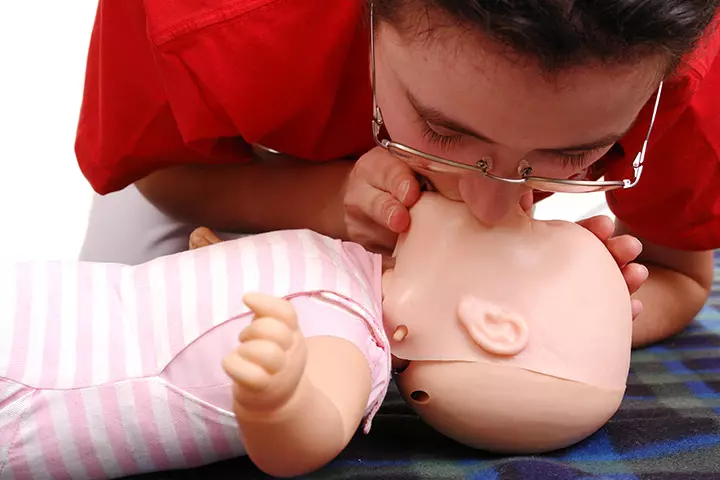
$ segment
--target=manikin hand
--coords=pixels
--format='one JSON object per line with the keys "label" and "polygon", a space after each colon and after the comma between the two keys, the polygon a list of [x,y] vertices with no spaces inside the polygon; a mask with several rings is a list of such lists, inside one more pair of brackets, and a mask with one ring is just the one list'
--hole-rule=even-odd
{"label": "manikin hand", "polygon": [[256,416],[263,413],[271,414],[282,408],[294,395],[303,376],[307,360],[307,346],[305,338],[299,329],[295,310],[289,302],[279,298],[248,292],[243,299],[246,304],[255,314],[254,321],[239,334],[240,345],[224,359],[223,367],[234,383],[233,391],[236,414],[245,412],[259,420]]}
{"label": "manikin hand", "polygon": [[192,250],[204,247],[221,242],[221,239],[213,232],[209,229],[205,227],[198,227],[190,234],[189,243],[189,249]]}

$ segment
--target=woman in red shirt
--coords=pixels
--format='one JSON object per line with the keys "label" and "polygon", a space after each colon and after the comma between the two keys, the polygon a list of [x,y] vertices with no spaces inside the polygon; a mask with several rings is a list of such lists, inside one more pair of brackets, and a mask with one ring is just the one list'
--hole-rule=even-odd
{"label": "woman in red shirt", "polygon": [[[191,226],[203,225],[225,232],[255,232],[287,228],[310,228],[335,237],[349,238],[377,251],[388,251],[409,222],[407,209],[418,198],[420,186],[409,165],[424,173],[432,165],[455,172],[425,175],[444,194],[465,200],[479,218],[493,223],[534,192],[608,190],[608,202],[617,217],[616,230],[599,220],[587,225],[602,238],[622,265],[635,258],[641,247],[623,232],[642,239],[641,263],[624,266],[627,282],[644,307],[635,323],[635,345],[648,344],[680,331],[704,304],[712,281],[712,249],[720,247],[720,69],[717,0],[607,0],[602,2],[478,0],[374,0],[374,55],[370,54],[370,10],[365,0],[128,0],[100,2],[90,49],[76,151],[82,170],[98,194],[82,259],[135,263],[185,247]],[[607,183],[597,185],[558,183],[556,179],[593,180],[602,176]],[[263,147],[293,157],[266,160]],[[375,76],[376,110],[371,82],[371,59]],[[414,152],[404,161],[390,151]]]}

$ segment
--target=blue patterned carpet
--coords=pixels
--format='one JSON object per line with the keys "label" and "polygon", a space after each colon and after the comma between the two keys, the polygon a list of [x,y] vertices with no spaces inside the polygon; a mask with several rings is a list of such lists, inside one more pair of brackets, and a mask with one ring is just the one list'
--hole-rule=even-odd
{"label": "blue patterned carpet", "polygon": [[[567,450],[548,455],[527,457],[502,457],[488,455],[458,446],[430,430],[405,406],[396,391],[391,391],[369,437],[359,434],[340,458],[326,468],[306,478],[321,479],[394,479],[401,480],[430,479],[507,480],[529,479],[580,480],[599,478],[617,480],[718,480],[720,474],[720,251],[715,256],[715,282],[711,298],[694,323],[681,335],[658,346],[635,352],[625,400],[621,409],[603,429],[586,441]],[[228,479],[240,480],[264,478],[246,459],[239,459],[199,469],[144,476],[143,479]]]}

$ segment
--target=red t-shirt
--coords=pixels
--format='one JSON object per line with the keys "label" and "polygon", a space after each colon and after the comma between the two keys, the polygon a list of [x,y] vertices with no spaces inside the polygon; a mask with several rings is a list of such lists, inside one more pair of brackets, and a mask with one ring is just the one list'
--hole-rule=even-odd
{"label": "red t-shirt", "polygon": [[[84,96],[75,147],[80,167],[94,189],[102,194],[118,190],[160,168],[187,163],[234,163],[249,159],[249,144],[258,143],[296,157],[318,162],[360,155],[375,146],[371,134],[371,93],[369,81],[369,42],[365,0],[100,0],[89,52]],[[720,247],[720,56],[720,35],[715,29],[677,77],[666,82],[641,182],[634,189],[608,194],[609,204],[615,214],[639,234],[656,243],[682,249],[707,249]],[[608,163],[607,178],[632,178],[631,162],[643,141],[652,104],[647,105],[634,129],[619,143],[625,153],[616,154]]]}

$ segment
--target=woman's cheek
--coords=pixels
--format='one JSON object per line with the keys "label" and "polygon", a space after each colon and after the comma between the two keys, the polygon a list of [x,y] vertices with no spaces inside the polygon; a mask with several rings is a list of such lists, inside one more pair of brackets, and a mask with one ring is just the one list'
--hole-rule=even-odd
{"label": "woman's cheek", "polygon": [[388,133],[392,141],[406,145],[419,150],[426,151],[428,150],[425,139],[422,136],[418,122],[408,121],[403,122],[395,122],[392,124],[388,123],[387,126]]}

